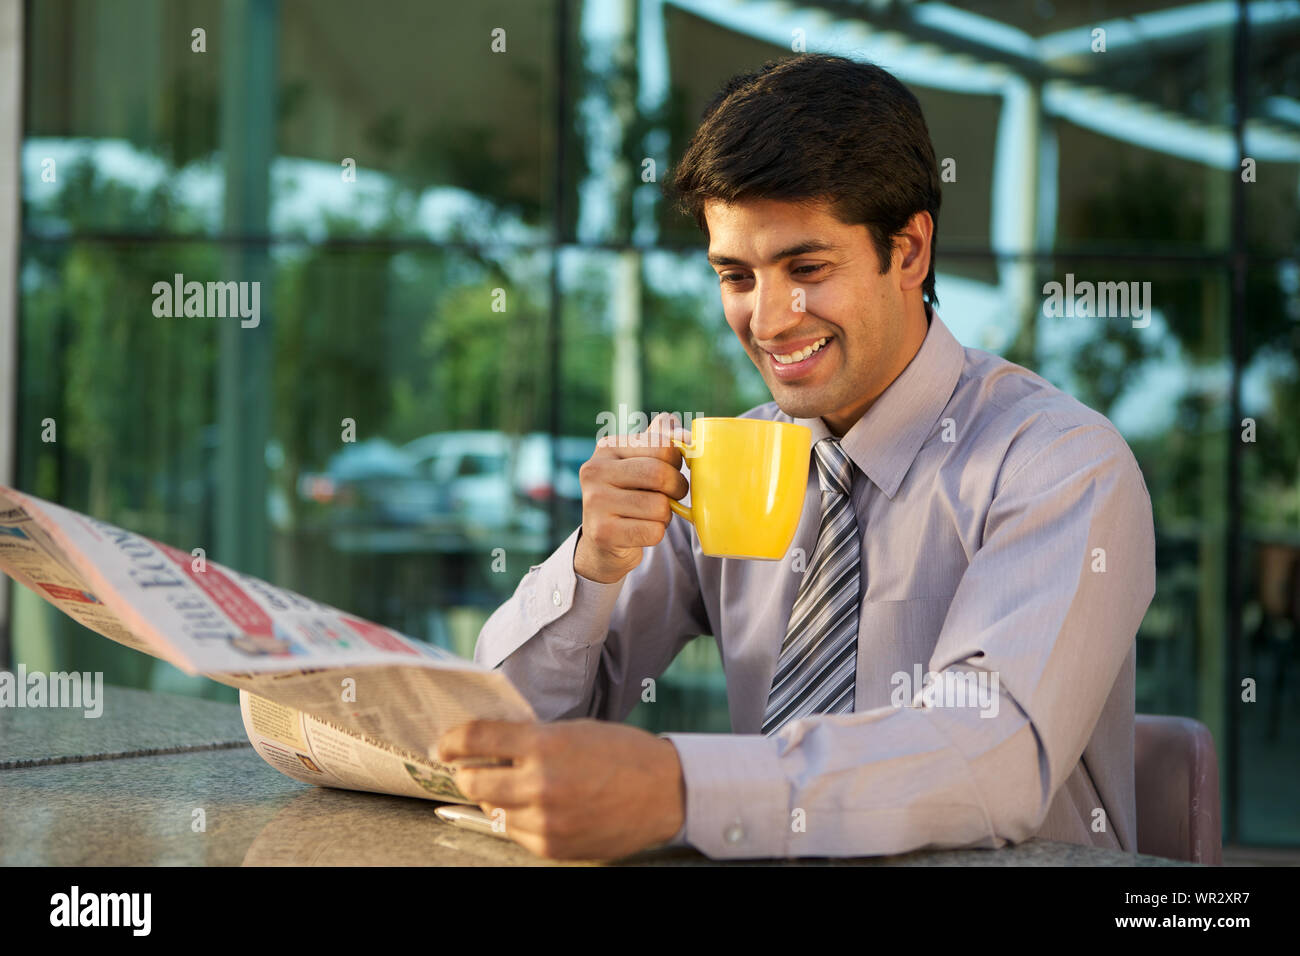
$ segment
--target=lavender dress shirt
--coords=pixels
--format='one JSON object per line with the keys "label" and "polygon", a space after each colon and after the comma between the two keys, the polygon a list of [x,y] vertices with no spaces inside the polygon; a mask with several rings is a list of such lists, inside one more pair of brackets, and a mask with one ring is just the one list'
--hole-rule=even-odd
{"label": "lavender dress shirt", "polygon": [[[578,528],[550,558],[531,569],[480,632],[474,659],[504,672],[545,720],[586,717],[623,721],[640,699],[644,678],[657,678],[693,636],[714,635],[725,670],[732,734],[666,733],[681,757],[686,793],[686,821],[676,838],[714,859],[895,854],[923,847],[997,847],[1034,837],[1136,851],[1134,773],[1135,635],[1155,590],[1154,534],[1149,493],[1131,450],[1110,421],[1017,364],[959,343],[933,310],[927,335],[916,357],[841,440],[856,469],[852,493],[861,539],[861,596],[854,713],[799,718],[769,738],[758,733],[789,615],[820,528],[820,491],[814,462],[796,538],[780,563],[706,557],[690,524],[674,516],[663,539],[617,584],[592,583],[572,570]],[[773,402],[742,416],[791,422]],[[831,434],[820,418],[794,420],[812,429],[814,442]]]}

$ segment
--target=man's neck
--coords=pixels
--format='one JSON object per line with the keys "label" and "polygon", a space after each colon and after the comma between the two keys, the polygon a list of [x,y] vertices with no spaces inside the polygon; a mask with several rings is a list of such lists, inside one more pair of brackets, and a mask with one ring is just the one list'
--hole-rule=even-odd
{"label": "man's neck", "polygon": [[919,333],[909,328],[909,340],[902,350],[902,354],[906,355],[906,359],[886,386],[864,406],[862,410],[850,420],[833,422],[826,416],[822,415],[823,422],[834,437],[841,437],[868,412],[905,370],[919,352],[929,331],[932,320],[932,314],[928,305],[922,303],[921,311],[926,323],[919,328]]}

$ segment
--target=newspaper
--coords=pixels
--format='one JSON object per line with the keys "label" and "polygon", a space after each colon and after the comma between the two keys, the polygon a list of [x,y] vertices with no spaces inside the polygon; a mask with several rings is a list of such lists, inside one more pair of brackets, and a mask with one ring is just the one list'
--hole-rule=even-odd
{"label": "newspaper", "polygon": [[0,485],[0,569],[84,626],[114,641],[240,690],[241,713],[251,744],[270,766],[297,780],[325,786],[472,804],[456,787],[449,768],[434,758],[435,745],[444,731],[472,719],[537,720],[529,704],[503,674],[293,592],[14,489]]}

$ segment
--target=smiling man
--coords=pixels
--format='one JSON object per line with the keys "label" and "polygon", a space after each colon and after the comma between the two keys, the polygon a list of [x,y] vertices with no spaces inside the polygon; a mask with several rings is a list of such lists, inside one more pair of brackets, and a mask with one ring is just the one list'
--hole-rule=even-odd
{"label": "smiling man", "polygon": [[[929,322],[920,295],[924,282],[933,283],[933,273],[920,268],[931,261],[932,213],[917,212],[903,227],[899,275],[911,272],[911,308],[900,282],[880,273],[876,252],[866,227],[839,222],[828,202],[798,204],[770,198],[727,203],[709,198],[701,204],[711,240],[708,259],[718,273],[727,321],[766,380],[778,408],[793,419],[820,417],[835,436],[843,435],[906,367],[925,339]],[[791,308],[797,294],[802,299],[803,315]],[[939,202],[936,184],[934,215]]]}
{"label": "smiling man", "polygon": [[[814,452],[800,525],[785,561],[768,562],[708,557],[689,523],[673,519],[667,502],[688,492],[679,453],[663,441],[679,424],[660,415],[644,436],[602,442],[582,469],[583,523],[549,559],[532,569],[481,631],[475,659],[506,672],[546,723],[473,722],[447,732],[438,751],[444,761],[506,760],[510,765],[460,769],[457,782],[487,811],[504,808],[507,834],[536,853],[561,858],[619,856],[662,842],[688,843],[714,858],[875,855],[926,847],[999,846],[1034,836],[1134,851],[1134,637],[1154,590],[1154,537],[1148,492],[1132,454],[1111,423],[1025,369],[957,342],[934,310],[934,253],[941,190],[932,145],[916,98],[883,69],[837,57],[803,54],[732,79],[710,105],[675,174],[669,193],[705,232],[726,319],[774,396],[743,416],[798,423],[813,430]],[[620,723],[685,644],[697,634],[714,635],[724,664],[733,734],[649,733]]]}

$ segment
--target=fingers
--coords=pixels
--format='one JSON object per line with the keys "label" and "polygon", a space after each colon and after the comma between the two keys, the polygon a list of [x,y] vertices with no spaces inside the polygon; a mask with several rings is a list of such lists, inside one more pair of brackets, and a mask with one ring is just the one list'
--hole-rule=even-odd
{"label": "fingers", "polygon": [[487,800],[479,801],[478,806],[493,825],[500,827],[505,836],[539,856],[547,856],[545,836],[548,827],[546,814],[535,806],[523,804],[513,807],[502,806]]}
{"label": "fingers", "polygon": [[443,763],[453,763],[457,760],[475,758],[499,758],[518,759],[530,748],[537,728],[529,722],[489,720],[475,720],[459,725],[444,733],[438,741],[435,757]]}
{"label": "fingers", "polygon": [[660,413],[651,423],[644,434],[647,444],[655,444],[670,445],[674,438],[688,443],[691,439],[691,432],[681,427],[681,421],[675,413]]}
{"label": "fingers", "polygon": [[491,769],[458,771],[455,783],[467,797],[475,801],[486,817],[509,838],[542,856],[549,856],[548,842],[583,825],[581,820],[574,821],[572,807],[559,800],[554,787],[548,792],[545,776],[535,767],[531,772],[518,769]]}
{"label": "fingers", "polygon": [[675,435],[690,439],[673,414],[662,413],[654,418],[646,432],[638,435],[601,437],[594,455],[579,468],[583,505],[581,532],[574,553],[574,571],[586,578],[607,583],[619,580],[641,561],[642,549],[659,544],[673,518],[670,501],[684,498],[690,485],[681,472],[682,455],[669,439]]}
{"label": "fingers", "polygon": [[[579,477],[584,494],[584,515],[620,516],[667,521],[671,515],[664,495],[678,501],[688,493],[689,483],[678,469],[665,461],[647,457],[609,458],[594,457],[580,467]],[[657,497],[661,500],[657,504],[652,500]]]}
{"label": "fingers", "polygon": [[[604,436],[598,442],[597,452],[580,468],[579,475],[582,487],[607,485],[627,489],[661,492],[677,500],[688,492],[688,482],[681,472],[682,460],[681,452],[669,441],[674,435],[688,442],[691,435],[678,425],[675,415],[663,413],[655,418],[646,432],[625,436]],[[637,517],[646,516],[634,511],[630,516]]]}
{"label": "fingers", "polygon": [[464,795],[482,805],[486,804],[507,809],[524,805],[537,798],[530,784],[531,776],[513,768],[466,768],[456,770],[455,783]]}
{"label": "fingers", "polygon": [[666,521],[625,518],[617,516],[604,516],[583,520],[583,536],[587,538],[596,546],[611,549],[642,548],[655,546],[661,541],[665,533],[667,525]]}
{"label": "fingers", "polygon": [[[600,510],[629,517],[655,518],[657,513],[652,509],[648,511],[650,498],[667,496],[678,500],[689,491],[689,484],[681,473],[664,462],[646,458],[636,458],[598,463],[588,470],[588,477],[591,481],[590,498],[592,506]],[[664,521],[667,516],[665,503]]]}
{"label": "fingers", "polygon": [[681,467],[681,452],[671,443],[674,438],[686,442],[690,441],[690,433],[681,427],[675,415],[662,413],[653,420],[645,431],[626,435],[603,436],[597,443],[598,450],[605,449],[609,458],[635,458],[644,457],[655,458],[670,464],[674,469]]}

